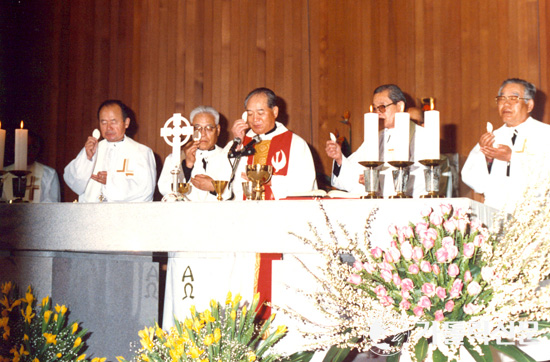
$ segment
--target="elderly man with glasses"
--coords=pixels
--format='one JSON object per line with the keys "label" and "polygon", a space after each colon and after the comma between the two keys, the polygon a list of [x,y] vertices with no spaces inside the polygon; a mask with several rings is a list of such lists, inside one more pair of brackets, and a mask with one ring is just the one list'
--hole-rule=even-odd
{"label": "elderly man with glasses", "polygon": [[534,85],[524,80],[514,78],[505,80],[500,87],[496,101],[500,118],[504,124],[493,132],[492,125],[487,123],[487,132],[481,136],[479,142],[470,153],[462,170],[463,181],[477,193],[484,194],[487,205],[510,212],[521,198],[526,188],[530,185],[535,183],[539,173],[548,169],[548,157],[550,149],[550,126],[534,119],[529,115],[534,107],[534,100],[536,89]]}
{"label": "elderly man with glasses", "polygon": [[[406,107],[406,99],[400,88],[393,84],[386,84],[374,89],[372,109],[379,114],[379,121],[383,122],[384,128],[379,134],[379,147],[380,161],[387,161],[389,157],[388,152],[393,148],[395,137],[392,138],[395,122],[395,113],[404,111]],[[334,187],[350,192],[359,194],[365,192],[363,173],[365,168],[358,163],[363,160],[367,145],[363,143],[350,157],[343,156],[341,149],[337,142],[330,140],[326,142],[325,150],[328,156],[334,160],[331,182]],[[422,167],[417,164],[411,166],[411,174],[406,193],[410,196],[417,197],[425,193],[425,185]],[[380,173],[380,185],[383,197],[390,197],[396,194],[393,183],[392,171],[394,168],[387,164]],[[410,121],[409,144],[409,161],[416,161],[415,154],[415,140],[419,135],[421,127]]]}
{"label": "elderly man with glasses", "polygon": [[[195,131],[195,137],[188,142],[182,149],[184,159],[181,166],[183,171],[180,177],[180,182],[187,182],[191,183],[191,190],[187,197],[192,201],[211,201],[216,200],[216,195],[212,181],[215,179],[229,179],[231,172],[231,166],[227,158],[227,153],[220,147],[216,144],[220,133],[219,114],[213,107],[207,106],[199,106],[191,111],[190,116],[190,121]],[[173,166],[171,160],[171,154],[166,158],[161,175],[158,182],[159,191],[164,195],[171,191],[172,178],[171,171]],[[227,193],[223,196],[227,198],[231,195]]]}

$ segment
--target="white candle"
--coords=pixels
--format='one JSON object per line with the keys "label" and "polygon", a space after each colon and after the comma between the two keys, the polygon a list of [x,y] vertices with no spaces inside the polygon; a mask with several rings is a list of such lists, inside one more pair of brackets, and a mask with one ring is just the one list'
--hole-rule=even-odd
{"label": "white candle", "polygon": [[394,142],[392,142],[394,146],[394,161],[409,161],[409,139],[410,121],[410,117],[409,113],[405,112],[397,112],[395,115],[395,128],[393,132]]}
{"label": "white candle", "polygon": [[366,148],[365,161],[379,161],[379,151],[378,128],[379,118],[377,113],[368,112],[364,114],[364,143]]}
{"label": "white candle", "polygon": [[424,159],[435,160],[440,159],[440,116],[439,111],[433,110],[428,110],[430,111],[425,111],[424,116],[425,121],[424,122],[425,134],[426,138],[423,142],[426,148],[425,149]]}
{"label": "white candle", "polygon": [[28,135],[28,130],[23,129],[23,121],[21,121],[21,129],[15,129],[15,155],[14,170],[27,170],[27,157]]}
{"label": "white candle", "polygon": [[4,160],[5,150],[5,146],[6,130],[1,129],[1,121],[0,124],[0,170],[3,170]]}

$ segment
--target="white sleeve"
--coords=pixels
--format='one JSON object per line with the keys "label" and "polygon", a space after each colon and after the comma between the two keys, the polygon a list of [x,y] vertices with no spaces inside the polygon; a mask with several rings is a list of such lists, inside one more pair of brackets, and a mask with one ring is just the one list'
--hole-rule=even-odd
{"label": "white sleeve", "polygon": [[[332,173],[331,182],[334,187],[353,193],[361,193],[365,192],[365,186],[359,183],[359,178],[364,172],[365,168],[358,163],[361,159],[366,147],[365,142],[348,158],[344,156],[342,158],[342,163],[338,177]],[[333,163],[333,170],[334,168],[334,161]]]}
{"label": "white sleeve", "polygon": [[470,153],[462,169],[461,174],[463,182],[478,193],[484,193],[489,182],[489,173],[485,156],[480,149],[480,145],[477,143]]}
{"label": "white sleeve", "polygon": [[44,166],[44,170],[41,182],[41,193],[40,202],[60,202],[60,187],[58,177],[56,172],[53,168],[45,167]]}
{"label": "white sleeve", "polygon": [[97,158],[97,151],[93,156],[92,160],[88,160],[84,147],[79,153],[75,159],[74,159],[65,167],[63,176],[66,183],[76,194],[81,195],[85,192],[88,183],[92,174]]}
{"label": "white sleeve", "polygon": [[173,176],[171,173],[174,167],[172,163],[172,154],[169,154],[165,159],[163,166],[157,185],[160,193],[164,196],[172,191],[171,184],[172,186]]}

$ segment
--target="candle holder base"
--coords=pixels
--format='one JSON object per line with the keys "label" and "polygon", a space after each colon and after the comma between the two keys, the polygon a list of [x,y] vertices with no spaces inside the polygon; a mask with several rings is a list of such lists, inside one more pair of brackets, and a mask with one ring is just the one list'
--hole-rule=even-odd
{"label": "candle holder base", "polygon": [[395,199],[412,198],[406,194],[407,186],[409,178],[409,167],[414,163],[410,161],[390,161],[389,164],[397,169],[392,171],[393,178],[394,182],[394,187],[396,194],[390,197],[391,199]]}
{"label": "candle holder base", "polygon": [[424,171],[425,181],[425,187],[427,194],[420,197],[422,198],[437,198],[441,197],[439,194],[439,185],[441,173],[440,165],[443,161],[440,159],[428,159],[424,160],[420,160],[419,162],[426,167]]}
{"label": "candle holder base", "polygon": [[427,192],[429,193],[425,195],[421,195],[420,198],[442,198],[442,196],[441,196],[436,192]]}
{"label": "candle holder base", "polygon": [[32,172],[25,170],[13,170],[8,172],[16,177],[12,178],[13,195],[15,199],[10,201],[10,203],[28,203],[24,199],[27,187],[27,176]]}
{"label": "candle holder base", "polygon": [[367,194],[360,197],[360,199],[380,199],[383,198],[376,193],[378,192],[367,192]]}
{"label": "candle holder base", "polygon": [[364,174],[364,182],[365,190],[367,194],[361,197],[361,199],[373,199],[382,198],[378,196],[379,190],[379,167],[384,163],[379,161],[362,161],[358,163],[365,167]]}

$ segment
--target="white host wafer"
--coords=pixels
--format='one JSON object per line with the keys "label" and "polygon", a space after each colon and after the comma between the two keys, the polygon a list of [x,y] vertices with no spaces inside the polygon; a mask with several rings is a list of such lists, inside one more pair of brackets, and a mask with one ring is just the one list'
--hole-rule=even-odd
{"label": "white host wafer", "polygon": [[336,142],[337,140],[336,136],[335,136],[331,131],[330,136],[331,141]]}
{"label": "white host wafer", "polygon": [[98,129],[94,129],[94,131],[92,133],[92,137],[93,137],[99,140],[99,139],[101,135],[99,130]]}
{"label": "white host wafer", "polygon": [[493,127],[492,123],[488,122],[487,123],[487,127],[486,125],[487,131],[488,133],[492,133],[493,131]]}

